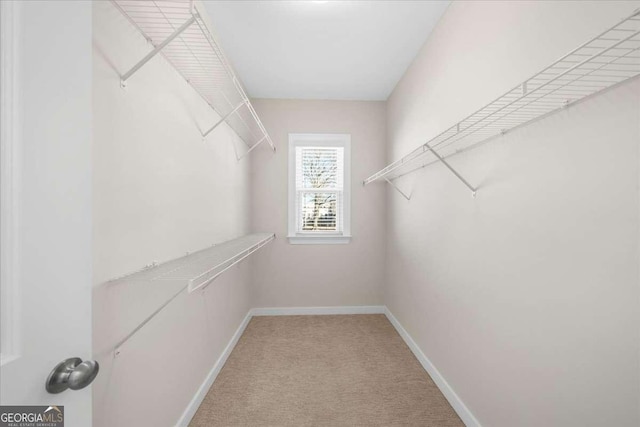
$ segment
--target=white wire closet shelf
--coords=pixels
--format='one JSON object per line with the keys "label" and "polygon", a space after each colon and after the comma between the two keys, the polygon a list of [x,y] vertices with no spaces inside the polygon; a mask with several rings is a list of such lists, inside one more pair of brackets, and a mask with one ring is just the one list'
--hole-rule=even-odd
{"label": "white wire closet shelf", "polygon": [[168,305],[186,291],[190,293],[198,289],[204,289],[223,273],[275,239],[275,233],[255,233],[222,243],[187,255],[181,258],[169,261],[111,281],[106,283],[110,310],[109,317],[113,323],[110,328],[113,334],[112,340],[116,357],[120,352],[120,348]]}
{"label": "white wire closet shelf", "polygon": [[408,198],[391,180],[436,162],[442,162],[475,194],[476,189],[445,161],[446,157],[470,148],[490,138],[535,120],[587,97],[640,75],[640,10],[636,10],[633,14],[561,58],[552,64],[404,156],[364,180],[364,185],[377,181],[386,181]]}
{"label": "white wire closet shelf", "polygon": [[241,84],[201,15],[194,0],[164,0],[160,1],[140,0],[110,0],[154,47],[147,55],[121,76],[123,87],[130,78],[152,58],[160,53],[211,107],[216,111],[221,118],[201,132],[204,138],[223,123],[227,123],[245,143],[248,148],[247,154],[265,141],[275,150],[275,146],[254,109]]}

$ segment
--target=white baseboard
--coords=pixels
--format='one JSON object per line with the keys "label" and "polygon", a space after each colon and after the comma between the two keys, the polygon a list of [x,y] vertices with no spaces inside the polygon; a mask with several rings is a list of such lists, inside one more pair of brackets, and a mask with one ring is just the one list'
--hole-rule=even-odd
{"label": "white baseboard", "polygon": [[385,314],[385,306],[329,306],[327,307],[281,307],[259,308],[255,308],[251,311],[253,316],[274,316],[297,315],[333,315],[356,314]]}
{"label": "white baseboard", "polygon": [[413,339],[385,305],[384,313],[408,346],[443,394],[455,411],[467,427],[480,427],[482,426],[440,373],[422,351]]}
{"label": "white baseboard", "polygon": [[252,310],[249,311],[227,345],[202,384],[176,424],[176,427],[187,427],[209,390],[228,358],[247,326],[252,316]]}

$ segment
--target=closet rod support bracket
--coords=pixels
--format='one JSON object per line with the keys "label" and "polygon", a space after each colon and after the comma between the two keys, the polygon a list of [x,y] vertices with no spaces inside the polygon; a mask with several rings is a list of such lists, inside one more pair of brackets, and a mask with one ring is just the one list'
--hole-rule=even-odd
{"label": "closet rod support bracket", "polygon": [[445,166],[468,188],[471,190],[473,196],[475,197],[477,189],[475,188],[463,177],[437,152],[427,143],[423,146],[428,150]]}
{"label": "closet rod support bracket", "polygon": [[173,32],[170,36],[157,46],[136,64],[128,71],[121,76],[121,87],[126,87],[126,81],[136,72],[141,68],[149,61],[154,57],[165,47],[176,38],[181,34],[195,22],[197,18],[197,15],[192,15],[186,22]]}
{"label": "closet rod support bracket", "polygon": [[242,155],[238,158],[238,161],[242,160],[245,157],[252,151],[256,148],[263,142],[267,139],[267,135],[264,135],[259,141],[252,146]]}
{"label": "closet rod support bracket", "polygon": [[224,122],[231,116],[239,110],[242,106],[247,104],[247,100],[244,100],[229,112],[218,120],[214,125],[201,135],[204,139],[205,138],[214,130],[221,124]]}
{"label": "closet rod support bracket", "polygon": [[384,180],[389,184],[397,191],[408,201],[410,200],[411,196],[402,191],[402,190],[389,179],[385,177]]}

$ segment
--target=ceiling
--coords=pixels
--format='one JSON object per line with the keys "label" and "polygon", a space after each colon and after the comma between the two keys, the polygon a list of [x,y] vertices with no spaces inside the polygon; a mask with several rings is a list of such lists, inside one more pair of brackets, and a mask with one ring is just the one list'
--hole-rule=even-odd
{"label": "ceiling", "polygon": [[251,97],[258,98],[379,100],[386,100],[447,7],[450,1],[206,1],[204,2],[218,39]]}

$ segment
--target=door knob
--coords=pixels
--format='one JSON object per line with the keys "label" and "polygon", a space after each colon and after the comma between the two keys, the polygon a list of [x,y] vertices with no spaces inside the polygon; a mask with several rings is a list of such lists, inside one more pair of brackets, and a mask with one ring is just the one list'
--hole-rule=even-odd
{"label": "door knob", "polygon": [[88,386],[94,380],[97,375],[99,370],[99,366],[98,362],[91,360],[83,361],[79,358],[69,358],[59,363],[52,371],[47,378],[45,387],[48,392],[54,394],[61,393],[67,389],[78,390]]}

